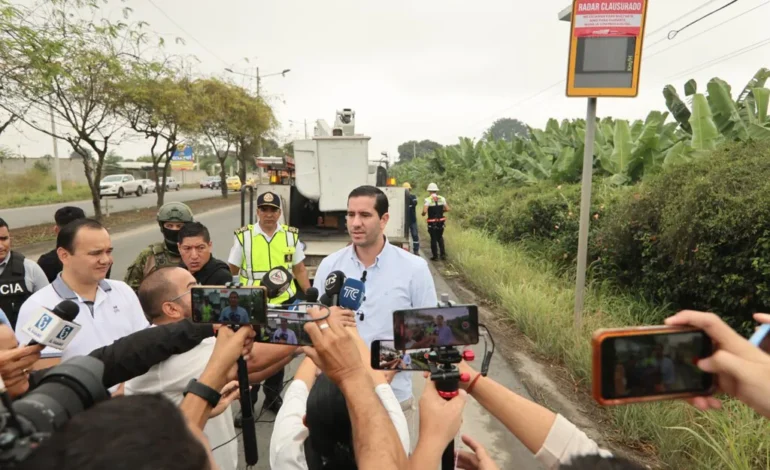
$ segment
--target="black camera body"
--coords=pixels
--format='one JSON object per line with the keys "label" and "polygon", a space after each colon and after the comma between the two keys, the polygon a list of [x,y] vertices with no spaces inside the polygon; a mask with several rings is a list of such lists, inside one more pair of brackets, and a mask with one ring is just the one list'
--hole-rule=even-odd
{"label": "black camera body", "polygon": [[71,359],[49,370],[42,378],[38,386],[10,404],[10,409],[0,405],[0,468],[11,469],[28,458],[37,446],[66,424],[75,415],[110,397],[102,382],[104,371],[104,364],[98,359],[88,356],[79,356]]}

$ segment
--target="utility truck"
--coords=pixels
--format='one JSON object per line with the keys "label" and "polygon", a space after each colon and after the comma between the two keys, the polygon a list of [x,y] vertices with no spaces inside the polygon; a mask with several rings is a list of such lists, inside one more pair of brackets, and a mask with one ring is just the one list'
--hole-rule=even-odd
{"label": "utility truck", "polygon": [[310,278],[314,277],[318,265],[324,257],[348,245],[350,241],[346,225],[346,218],[348,194],[355,188],[364,185],[378,186],[387,196],[389,201],[389,220],[385,232],[389,242],[403,249],[409,250],[407,218],[408,203],[405,188],[388,185],[388,168],[379,162],[370,162],[368,144],[371,137],[355,133],[355,113],[352,109],[347,108],[337,111],[334,126],[330,127],[325,120],[317,120],[313,138],[294,141],[294,177],[289,184],[258,184],[251,197],[256,197],[270,190],[281,198],[282,222],[298,228],[300,241],[304,244],[305,262]]}

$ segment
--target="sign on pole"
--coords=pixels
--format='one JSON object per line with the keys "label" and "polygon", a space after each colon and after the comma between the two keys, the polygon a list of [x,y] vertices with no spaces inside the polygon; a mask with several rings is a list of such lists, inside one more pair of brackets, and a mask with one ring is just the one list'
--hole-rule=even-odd
{"label": "sign on pole", "polygon": [[171,160],[171,166],[172,170],[193,170],[194,168],[193,148],[191,146],[184,144],[179,144],[174,152],[173,152]]}
{"label": "sign on pole", "polygon": [[567,88],[567,97],[637,97],[641,65],[641,55],[648,0],[619,0],[611,1],[575,0],[573,4],[572,21]]}

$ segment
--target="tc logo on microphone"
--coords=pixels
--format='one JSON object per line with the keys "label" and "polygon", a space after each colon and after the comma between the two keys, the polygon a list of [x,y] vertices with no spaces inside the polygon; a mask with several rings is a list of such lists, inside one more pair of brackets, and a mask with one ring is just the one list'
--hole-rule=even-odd
{"label": "tc logo on microphone", "polygon": [[361,292],[361,290],[353,287],[347,286],[346,285],[343,289],[343,297],[355,300],[360,296]]}
{"label": "tc logo on microphone", "polygon": [[52,321],[52,317],[50,315],[44,314],[43,315],[38,321],[35,326],[37,328],[42,331],[46,329]]}

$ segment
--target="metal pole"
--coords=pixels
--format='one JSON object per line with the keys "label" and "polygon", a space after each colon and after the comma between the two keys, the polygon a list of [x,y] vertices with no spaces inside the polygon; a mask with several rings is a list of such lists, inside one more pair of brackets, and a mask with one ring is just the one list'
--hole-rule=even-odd
{"label": "metal pole", "polygon": [[581,191],[581,197],[578,252],[577,264],[574,320],[575,328],[579,329],[581,325],[584,302],[585,280],[586,276],[588,232],[590,221],[591,196],[592,186],[594,145],[597,107],[597,98],[588,98],[586,124]]}
{"label": "metal pole", "polygon": [[53,106],[49,103],[49,109],[50,113],[53,145],[54,168],[55,174],[57,191],[58,195],[63,195],[61,178],[59,157],[58,152],[58,144],[56,136],[55,138],[56,132],[55,123],[53,110]]}
{"label": "metal pole", "polygon": [[308,139],[307,122],[306,118],[305,120],[304,118],[304,127],[305,139]]}
{"label": "metal pole", "polygon": [[[258,101],[260,100],[261,86],[261,80],[259,72],[259,67],[256,67],[257,92]],[[258,141],[257,142],[257,158],[262,157],[262,141],[261,132],[257,137]]]}

